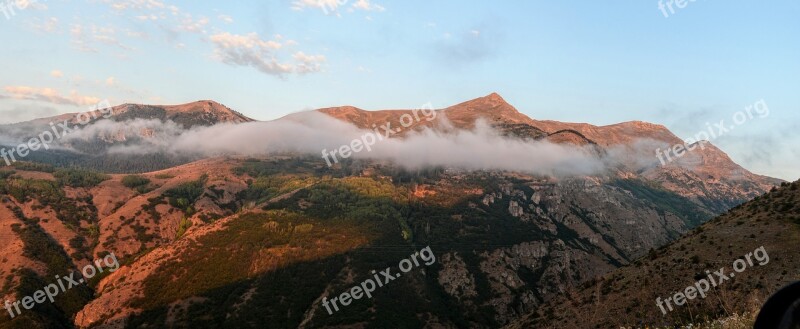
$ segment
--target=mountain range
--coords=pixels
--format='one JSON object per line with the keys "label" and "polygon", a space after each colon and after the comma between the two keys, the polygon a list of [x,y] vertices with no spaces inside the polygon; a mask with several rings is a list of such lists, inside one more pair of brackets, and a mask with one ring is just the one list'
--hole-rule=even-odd
{"label": "mountain range", "polygon": [[[665,269],[670,260],[691,257],[679,246],[707,231],[731,232],[717,223],[734,223],[742,235],[724,236],[731,241],[766,238],[775,226],[748,239],[744,229],[762,224],[734,220],[742,210],[785,207],[771,196],[796,188],[796,183],[762,197],[784,181],[751,173],[706,140],[678,160],[661,165],[654,150],[684,143],[664,126],[636,121],[604,126],[530,119],[495,93],[435,111],[437,120],[418,120],[404,126],[403,115],[414,115],[415,109],[371,111],[345,106],[294,114],[269,122],[258,122],[211,100],[170,106],[124,104],[113,107],[113,117],[88,123],[75,136],[58,141],[54,149],[33,153],[22,161],[0,168],[0,234],[8,244],[0,253],[1,295],[15,301],[47,285],[53,275],[64,275],[112,252],[123,265],[48,305],[39,306],[11,320],[3,317],[0,327],[259,327],[350,328],[417,327],[440,328],[555,327],[589,323],[595,325],[639,325],[636,319],[662,323],[644,303],[658,291],[641,291],[642,299],[604,309],[596,306],[595,287],[612,289],[601,297],[614,300],[630,297],[638,267]],[[390,148],[405,143],[435,156],[437,144],[413,142],[485,138],[513,145],[545,145],[538,150],[570,151],[602,164],[602,170],[566,175],[544,175],[535,170],[510,170],[493,162],[459,166],[444,159],[412,167],[376,151],[328,165],[318,152],[327,144],[301,144],[291,135],[272,134],[269,140],[238,139],[237,144],[217,144],[211,153],[204,148],[246,131],[319,127],[319,121],[340,132],[358,135],[384,125],[407,128],[391,136]],[[434,264],[411,272],[338,313],[327,314],[321,302],[427,246],[437,256]],[[36,135],[50,122],[76,119],[71,114],[0,127],[0,144],[11,147]],[[244,146],[262,143],[281,146],[261,153]],[[720,235],[713,243],[691,245],[708,253],[723,241]],[[622,310],[638,316],[609,318],[605,314]],[[677,320],[693,319],[688,308],[674,315]],[[719,307],[709,304],[702,314],[720,315]],[[526,154],[519,159],[548,158],[553,154]],[[742,310],[744,296],[730,302]],[[476,147],[473,163],[485,156]],[[753,287],[766,294],[775,286]],[[774,211],[796,213],[793,207]],[[758,206],[743,203],[756,198]],[[775,284],[789,280],[785,273]],[[524,161],[511,168],[527,168]],[[709,256],[698,251],[701,261]]]}

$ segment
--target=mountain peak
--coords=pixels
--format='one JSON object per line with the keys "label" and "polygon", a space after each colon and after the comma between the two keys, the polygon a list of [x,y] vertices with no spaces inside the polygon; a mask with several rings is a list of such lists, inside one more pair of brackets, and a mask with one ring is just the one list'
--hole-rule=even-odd
{"label": "mountain peak", "polygon": [[501,102],[506,103],[506,102],[502,96],[495,92],[493,92],[487,96],[481,97],[490,101],[497,102]]}
{"label": "mountain peak", "polygon": [[515,107],[510,104],[497,93],[491,93],[491,94],[471,100],[446,108],[445,112],[451,121],[471,124],[480,117],[487,119],[493,122],[516,123],[525,123],[530,122],[530,118],[519,112]]}
{"label": "mountain peak", "polygon": [[190,113],[193,112],[210,112],[229,113],[233,113],[233,110],[215,101],[211,100],[198,100],[198,101],[177,105],[173,105],[163,106],[165,110],[169,111]]}
{"label": "mountain peak", "polygon": [[480,97],[460,104],[467,104],[474,105],[478,109],[486,109],[488,106],[492,109],[513,110],[516,113],[518,111],[512,106],[501,96],[498,93],[494,92],[490,94],[482,97]]}
{"label": "mountain peak", "polygon": [[197,125],[207,126],[225,122],[232,123],[237,123],[250,122],[254,120],[237,111],[233,110],[222,104],[212,100],[201,100],[177,105],[155,105],[133,104],[124,104],[114,107],[114,117],[121,120],[128,119],[141,118],[171,120],[181,124],[187,128]]}

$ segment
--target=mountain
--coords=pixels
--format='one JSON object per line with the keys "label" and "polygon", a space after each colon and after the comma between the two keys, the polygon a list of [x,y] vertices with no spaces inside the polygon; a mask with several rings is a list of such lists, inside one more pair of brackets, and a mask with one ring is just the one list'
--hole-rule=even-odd
{"label": "mountain", "polygon": [[[496,93],[435,111],[438,118],[447,118],[447,121],[418,119],[412,121],[406,130],[390,137],[403,138],[412,132],[427,128],[444,132],[474,128],[478,120],[484,120],[504,135],[515,138],[548,141],[582,146],[591,145],[597,153],[632,154],[618,170],[618,177],[641,176],[661,183],[674,191],[718,212],[754,197],[782,181],[768,177],[753,174],[735,163],[723,152],[708,142],[699,142],[699,147],[681,158],[660,166],[654,150],[665,149],[684,142],[663,126],[641,122],[629,122],[605,126],[594,126],[589,124],[534,120],[521,113]],[[133,145],[158,133],[152,124],[131,124],[136,120],[149,120],[157,122],[174,122],[177,126],[173,130],[205,127],[222,123],[235,124],[255,121],[214,101],[200,101],[182,105],[168,106],[126,104],[114,107],[110,120],[127,124],[115,130],[103,130],[98,139],[89,140],[73,139],[62,148],[32,153],[29,160],[63,166],[79,166],[107,172],[126,173],[159,170],[198,160],[203,156],[188,153],[154,152],[144,154],[108,153],[111,148]],[[317,111],[351,124],[361,129],[371,129],[391,122],[391,127],[400,127],[403,116],[420,118],[419,110],[396,110],[366,111],[350,106],[318,109]],[[76,121],[75,113],[0,127],[0,144],[9,146],[25,142],[47,128],[46,122],[58,122],[66,119]],[[166,131],[161,138],[165,144],[179,132]],[[297,115],[290,115],[274,122],[296,119]],[[91,127],[99,120],[94,120],[84,126]]]}
{"label": "mountain", "polygon": [[[739,206],[699,227],[678,240],[658,249],[629,265],[586,283],[574,291],[566,292],[547,306],[525,317],[507,328],[564,328],[568,327],[601,328],[637,326],[663,326],[694,323],[741,314],[754,316],[767,298],[781,288],[800,279],[797,273],[800,263],[796,248],[800,230],[800,180],[779,188]],[[682,306],[671,304],[667,306],[663,300],[694,285],[705,288],[701,280],[709,281],[706,271],[716,272],[724,267],[722,274],[727,280],[716,274],[712,276],[720,281],[715,287],[713,282],[703,298],[696,297]],[[663,301],[660,307],[657,302],[657,298]]]}
{"label": "mountain", "polygon": [[[656,154],[656,149],[668,149],[674,145],[684,145],[683,141],[661,125],[635,121],[603,126],[596,126],[584,123],[570,123],[532,119],[521,113],[496,93],[441,109],[437,111],[439,117],[445,117],[456,129],[473,129],[478,120],[483,119],[506,135],[526,139],[540,140],[544,139],[557,143],[566,143],[576,145],[595,145],[600,152],[620,152],[624,150],[636,155],[618,169],[617,177],[638,177],[657,182],[669,190],[691,199],[718,213],[756,196],[784,181],[752,173],[737,164],[722,151],[707,141],[698,142],[695,150],[672,162],[660,166]],[[359,128],[366,129],[389,122],[395,127],[400,125],[400,116],[413,114],[413,110],[364,111],[353,106],[319,109],[318,111],[353,124]],[[415,120],[407,131],[418,130],[426,127],[447,131],[448,127],[440,121]]]}
{"label": "mountain", "polygon": [[[475,122],[481,118],[487,120],[497,127],[511,127],[522,124],[530,126],[530,119],[505,101],[500,95],[494,93],[487,96],[465,102],[437,111],[438,115],[444,115],[456,129],[471,129],[475,127]],[[414,115],[414,109],[402,110],[367,111],[351,106],[318,109],[318,111],[336,118],[354,124],[357,128],[367,129],[390,122],[394,127],[401,126],[400,118],[404,115]],[[408,126],[409,130],[418,130],[424,127],[444,128],[441,122],[422,120],[414,120]],[[526,136],[518,136],[537,139],[546,136],[546,133],[534,127],[534,132]]]}
{"label": "mountain", "polygon": [[[209,100],[202,100],[179,105],[159,105],[125,104],[111,107],[111,113],[108,118],[115,121],[125,121],[135,119],[155,119],[175,122],[186,128],[198,126],[209,126],[222,123],[241,123],[255,121],[217,102]],[[37,119],[16,124],[6,125],[6,128],[12,128],[16,126],[27,126],[42,125],[51,122],[61,122],[65,120],[76,124],[79,120],[78,113],[67,113],[57,116]]]}
{"label": "mountain", "polygon": [[[497,328],[511,323],[585,283],[626,265],[675,240],[709,219],[769,190],[781,181],[749,173],[707,142],[680,161],[657,167],[651,146],[681,141],[661,126],[635,122],[604,126],[536,121],[519,112],[496,93],[436,111],[448,121],[417,120],[400,140],[417,130],[432,129],[442,134],[476,128],[483,119],[507,138],[584,145],[603,155],[638,148],[646,150],[646,166],[635,156],[610,166],[608,171],[592,176],[551,177],[508,171],[432,167],[410,170],[382,159],[346,160],[330,167],[317,155],[286,153],[243,157],[177,158],[170,154],[120,156],[105,149],[154,137],[135,122],[155,122],[181,131],[220,123],[253,125],[246,117],[215,103],[199,102],[178,106],[121,105],[114,120],[136,130],[100,135],[99,140],[70,141],[67,150],[48,153],[47,161],[18,163],[0,168],[0,234],[9,246],[0,253],[0,278],[6,278],[0,291],[9,300],[19,299],[97,258],[113,253],[121,262],[120,270],[99,277],[50,304],[39,306],[12,320],[0,319],[0,327],[260,327],[267,323],[275,327],[455,327]],[[379,272],[428,246],[436,261],[418,267],[375,291],[374,295],[330,315],[322,303]],[[391,121],[394,126],[414,110],[364,111],[351,106],[318,110],[324,114],[365,129]],[[139,174],[107,174],[62,165],[71,161],[92,168],[127,166]],[[91,122],[86,126],[101,129],[105,122]],[[301,120],[297,115],[276,120]]]}
{"label": "mountain", "polygon": [[[61,124],[66,121],[70,127],[85,129],[97,128],[97,138],[85,138],[55,139],[51,149],[30,153],[26,160],[61,166],[74,166],[116,173],[153,171],[188,163],[202,158],[192,154],[176,154],[168,152],[157,152],[128,154],[110,151],[115,147],[135,145],[143,139],[151,139],[157,133],[176,133],[180,130],[224,124],[237,124],[255,121],[217,102],[205,100],[179,105],[156,105],[124,104],[105,109],[80,113],[71,113],[14,124],[0,126],[0,148],[12,148],[25,143],[42,133],[54,130],[62,130]],[[103,120],[107,118],[112,122],[121,123],[116,127],[107,127]],[[172,131],[163,132],[158,128],[169,127],[167,123],[174,125]]]}
{"label": "mountain", "polygon": [[222,123],[241,123],[255,121],[247,117],[242,114],[214,101],[206,100],[181,105],[167,106],[156,106],[132,104],[127,104],[114,107],[114,121],[124,121],[132,118],[170,120],[182,125],[185,129],[197,126],[209,126]]}
{"label": "mountain", "polygon": [[[439,115],[444,115],[455,128],[462,129],[473,129],[477,120],[482,119],[497,127],[528,126],[536,132],[525,137],[536,139],[559,134],[570,134],[582,140],[607,146],[632,143],[637,139],[646,138],[666,141],[672,143],[683,143],[680,139],[667,130],[664,126],[640,122],[630,122],[606,126],[594,126],[589,124],[534,120],[521,113],[497,93],[493,93],[488,95],[438,110]],[[362,129],[370,129],[374,126],[388,122],[400,126],[400,117],[405,114],[413,114],[413,110],[395,110],[367,111],[351,106],[328,108],[316,110],[333,117],[353,124]],[[411,125],[412,130],[421,126],[431,126],[437,123],[424,120],[418,120]]]}

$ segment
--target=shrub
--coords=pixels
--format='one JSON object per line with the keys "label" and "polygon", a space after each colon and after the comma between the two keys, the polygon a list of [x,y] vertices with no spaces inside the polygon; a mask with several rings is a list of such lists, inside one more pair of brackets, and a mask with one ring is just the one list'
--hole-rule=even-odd
{"label": "shrub", "polygon": [[205,174],[198,179],[199,180],[181,184],[166,191],[163,195],[169,198],[169,204],[176,208],[188,210],[188,208],[205,192],[205,184],[208,178]]}
{"label": "shrub", "polygon": [[98,185],[104,181],[110,179],[110,176],[92,171],[81,169],[60,169],[55,171],[54,175],[61,186],[82,187],[93,187]]}
{"label": "shrub", "polygon": [[176,235],[176,239],[179,239],[186,231],[193,224],[188,219],[186,216],[183,216],[179,225]]}
{"label": "shrub", "polygon": [[28,171],[35,171],[42,172],[51,173],[55,172],[55,168],[51,165],[39,163],[29,162],[25,162],[21,161],[12,163],[13,167],[19,170]]}
{"label": "shrub", "polygon": [[121,181],[123,185],[129,188],[136,190],[139,194],[144,194],[153,190],[154,188],[150,186],[151,180],[147,178],[137,175],[130,175],[123,177],[122,181]]}
{"label": "shrub", "polygon": [[150,180],[144,177],[136,175],[130,175],[123,177],[121,181],[123,185],[129,188],[133,189],[150,183]]}

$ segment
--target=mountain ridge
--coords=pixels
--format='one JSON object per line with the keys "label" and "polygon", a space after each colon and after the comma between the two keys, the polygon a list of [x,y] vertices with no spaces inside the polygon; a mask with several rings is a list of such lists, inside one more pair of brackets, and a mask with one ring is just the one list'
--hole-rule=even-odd
{"label": "mountain ridge", "polygon": [[[158,105],[131,103],[127,103],[111,106],[111,114],[107,117],[112,120],[121,117],[125,119],[144,118],[157,118],[161,114],[160,118],[172,120],[177,122],[187,118],[187,116],[201,116],[206,115],[208,120],[205,124],[213,124],[229,122],[236,123],[252,122],[257,121],[218,102],[211,100],[200,100],[192,102],[172,105]],[[38,118],[26,121],[4,125],[8,126],[44,124],[51,122],[60,122],[65,120],[75,124],[78,120],[78,115],[85,112],[69,112],[50,117]],[[89,111],[97,112],[99,109]],[[158,113],[160,109],[164,113]]]}
{"label": "mountain ridge", "polygon": [[[696,149],[671,162],[659,164],[656,151],[669,149],[674,145],[680,145],[684,142],[662,125],[640,121],[631,121],[602,126],[597,126],[586,123],[568,123],[549,120],[534,120],[520,112],[497,93],[487,95],[436,110],[428,109],[446,121],[419,119],[391,138],[403,138],[409,134],[425,129],[439,130],[446,133],[455,129],[473,129],[479,120],[483,120],[506,137],[527,140],[544,140],[559,144],[566,144],[592,148],[596,154],[616,154],[622,161],[618,167],[611,167],[620,176],[641,176],[662,182],[680,194],[692,198],[707,198],[708,194],[726,190],[730,200],[725,206],[716,207],[717,212],[753,197],[784,180],[755,174],[737,164],[724,152],[709,142],[698,142]],[[217,102],[206,100],[176,105],[154,105],[126,104],[115,106],[112,120],[156,119],[175,122],[186,128],[209,126],[221,123],[235,124],[257,122]],[[400,109],[368,111],[352,106],[342,106],[319,109],[314,111],[354,125],[361,129],[372,130],[389,122],[394,127],[400,126],[401,117],[414,114],[420,109]],[[132,168],[141,168],[150,171],[198,159],[186,157],[181,159],[161,159],[156,162],[164,165],[137,165],[136,158],[113,165],[114,171],[123,172]],[[116,142],[124,142],[126,138],[117,134],[110,134],[102,144],[79,145],[83,153],[94,154]],[[270,121],[302,120],[302,116],[294,114]],[[114,159],[99,158],[90,163],[115,163]],[[72,163],[85,165],[86,161],[72,160]],[[162,158],[166,155],[154,155]]]}
{"label": "mountain ridge", "polygon": [[[679,194],[688,196],[705,193],[690,185],[684,185],[686,175],[698,176],[692,179],[717,182],[722,180],[745,181],[756,182],[760,191],[766,191],[772,186],[785,182],[783,180],[753,173],[737,164],[723,151],[708,141],[700,141],[698,148],[673,161],[659,165],[656,153],[657,149],[668,150],[674,145],[683,145],[684,141],[675,135],[664,125],[635,120],[601,126],[584,123],[573,123],[548,120],[535,120],[520,112],[497,93],[491,94],[444,108],[436,110],[437,114],[445,116],[457,129],[473,129],[477,121],[483,119],[506,135],[582,146],[595,145],[607,151],[614,151],[621,146],[628,151],[632,151],[645,159],[630,159],[629,170],[638,171],[638,175],[662,181],[675,186],[676,190],[682,190]],[[352,123],[363,130],[388,122],[398,124],[402,115],[411,114],[413,110],[388,110],[368,111],[350,106],[318,109],[317,110],[340,120]],[[412,125],[409,130],[417,130],[425,128],[442,129],[441,125],[437,128],[437,122],[421,120]],[[635,169],[641,167],[641,161],[650,162],[642,169]],[[750,193],[748,199],[754,197],[759,193]]]}

